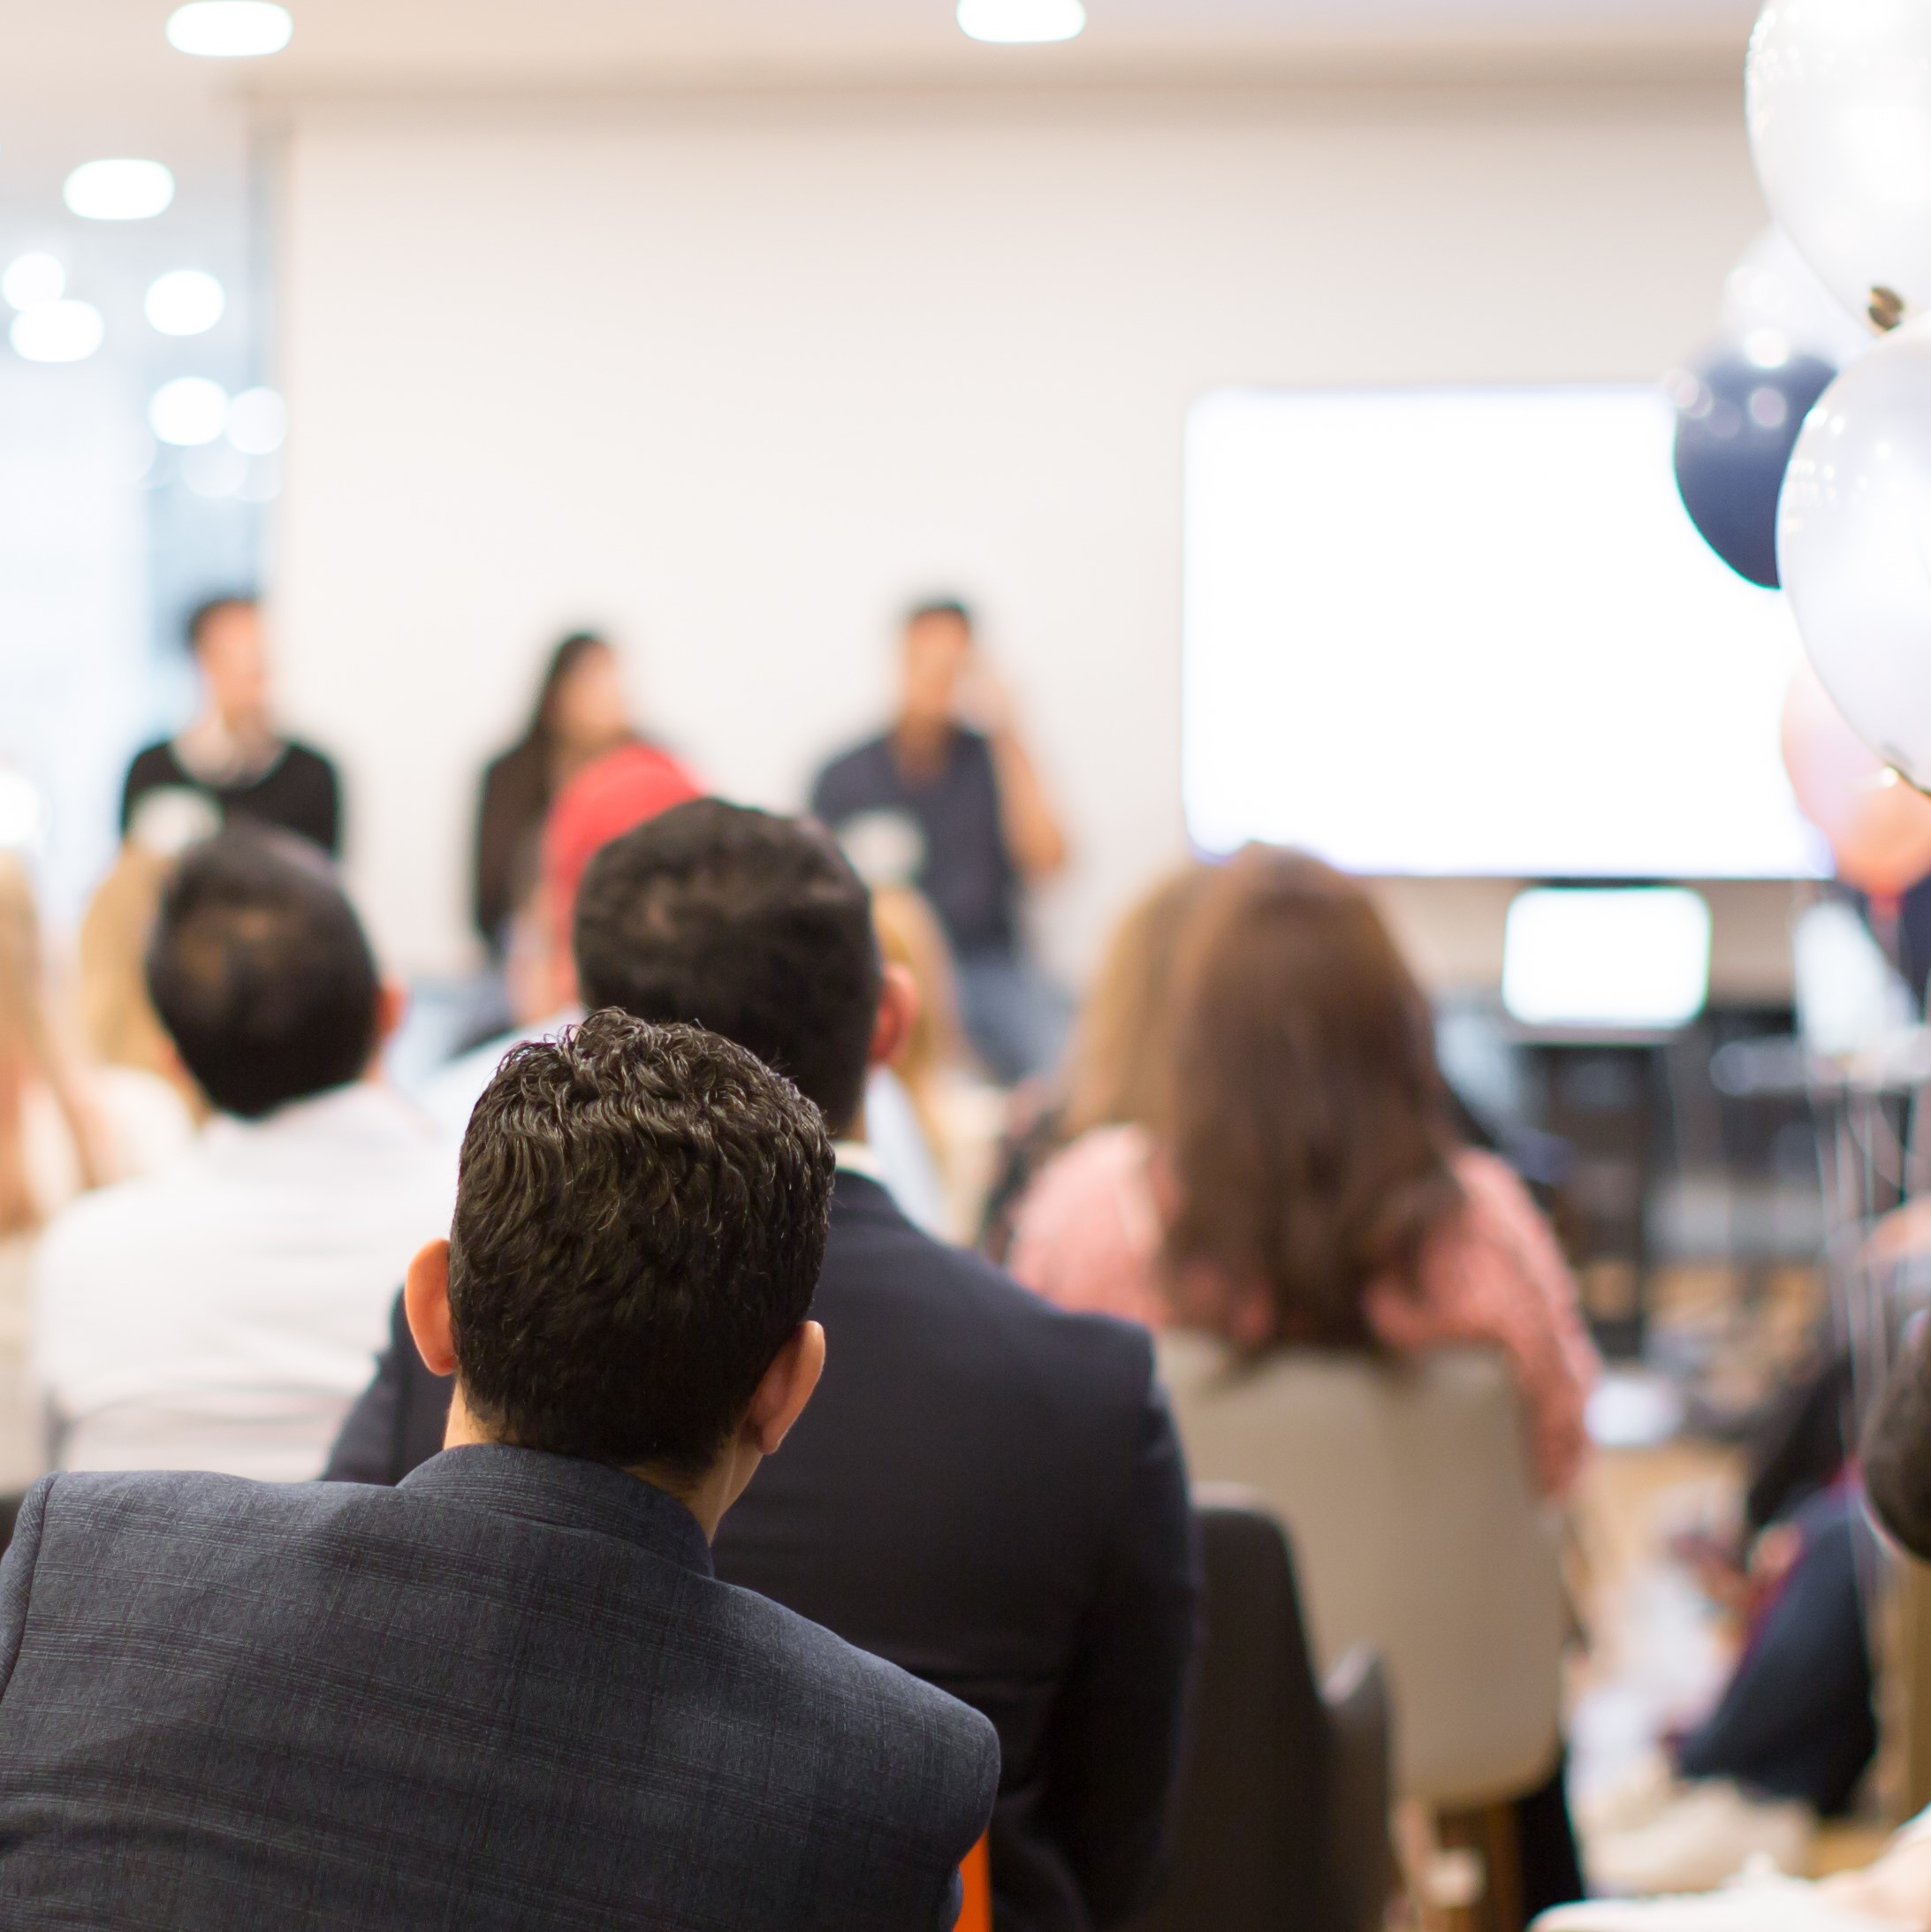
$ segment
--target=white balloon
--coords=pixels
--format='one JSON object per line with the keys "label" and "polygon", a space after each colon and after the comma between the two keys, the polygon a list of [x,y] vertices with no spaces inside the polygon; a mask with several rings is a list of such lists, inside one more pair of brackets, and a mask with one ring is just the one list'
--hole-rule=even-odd
{"label": "white balloon", "polygon": [[1814,355],[1840,371],[1870,347],[1874,338],[1868,326],[1851,315],[1825,287],[1788,236],[1774,225],[1762,231],[1744,252],[1725,280],[1721,313],[1723,333],[1743,343],[1778,338],[1789,352]]}
{"label": "white balloon", "polygon": [[1770,0],[1756,23],[1746,65],[1746,113],[1756,169],[1771,213],[1838,300],[1879,331],[1931,309],[1931,6],[1923,0]]}
{"label": "white balloon", "polygon": [[1806,418],[1786,475],[1779,506],[1778,562],[1808,659],[1838,710],[1877,755],[1922,789],[1931,789],[1931,320],[1906,326],[1874,347],[1827,390]]}

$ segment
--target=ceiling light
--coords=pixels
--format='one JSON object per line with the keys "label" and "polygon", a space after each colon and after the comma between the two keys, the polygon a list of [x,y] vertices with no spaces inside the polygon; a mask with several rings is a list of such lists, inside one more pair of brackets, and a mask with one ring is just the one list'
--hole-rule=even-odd
{"label": "ceiling light", "polygon": [[20,255],[9,264],[0,278],[0,295],[16,310],[27,310],[59,299],[65,291],[65,272],[62,264],[51,255],[35,253]]}
{"label": "ceiling light", "polygon": [[227,430],[229,442],[245,455],[265,456],[279,449],[286,437],[287,408],[283,398],[272,389],[256,386],[235,395],[229,407]]}
{"label": "ceiling light", "polygon": [[293,27],[288,10],[268,0],[192,0],[170,15],[165,28],[167,42],[178,50],[192,55],[216,57],[254,57],[277,53],[289,42]]}
{"label": "ceiling light", "polygon": [[1007,43],[1037,43],[1070,40],[1079,34],[1086,25],[1086,12],[1080,0],[958,0],[956,17],[959,27],[969,36],[983,42]]}
{"label": "ceiling light", "polygon": [[224,390],[209,379],[191,377],[175,379],[163,385],[151,397],[148,413],[149,426],[160,441],[181,446],[194,446],[213,442],[222,435],[227,422],[229,401]]}
{"label": "ceiling light", "polygon": [[224,296],[221,283],[214,277],[200,270],[180,270],[163,274],[150,285],[145,300],[145,314],[150,324],[159,332],[174,336],[196,335],[212,327],[224,312]]}
{"label": "ceiling light", "polygon": [[71,362],[86,359],[100,347],[105,331],[101,311],[85,302],[62,300],[37,304],[14,316],[8,336],[14,351],[25,360],[44,362]]}
{"label": "ceiling light", "polygon": [[118,158],[91,161],[75,169],[67,178],[63,193],[66,206],[76,215],[98,220],[137,220],[158,215],[171,204],[174,193],[174,179],[166,166],[150,160]]}

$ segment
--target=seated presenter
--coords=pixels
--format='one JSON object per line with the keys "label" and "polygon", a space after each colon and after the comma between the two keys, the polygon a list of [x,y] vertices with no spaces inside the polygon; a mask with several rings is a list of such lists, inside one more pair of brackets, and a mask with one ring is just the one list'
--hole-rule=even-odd
{"label": "seated presenter", "polygon": [[29,1492],[0,1573],[0,1924],[437,1932],[939,1932],[954,1923],[960,1864],[986,1825],[1000,1771],[996,1735],[983,1716],[763,1598],[715,1579],[709,1547],[720,1520],[809,1402],[825,1359],[825,1332],[807,1318],[825,1247],[835,1160],[817,1108],[749,1053],[710,1033],[605,1013],[510,1054],[477,1105],[464,1145],[453,1228],[410,1264],[404,1305],[423,1361],[455,1377],[444,1449],[396,1487],[264,1484],[202,1473],[54,1475]]}
{"label": "seated presenter", "polygon": [[274,721],[261,607],[252,597],[222,597],[201,605],[188,620],[186,635],[201,687],[201,707],[192,723],[175,737],[147,746],[134,758],[125,779],[121,813],[122,835],[141,832],[148,815],[158,810],[173,818],[188,800],[212,810],[214,824],[242,819],[300,834],[334,856],[340,853],[341,819],[338,780],[333,764],[321,751],[282,734]]}
{"label": "seated presenter", "polygon": [[810,810],[840,837],[858,870],[872,886],[912,884],[931,902],[954,954],[962,1019],[973,1046],[994,1078],[1008,1084],[1051,1066],[1058,1057],[1070,1019],[1068,1000],[1026,954],[1021,924],[1023,889],[1064,869],[1068,842],[1019,731],[1011,698],[984,658],[966,606],[944,599],[917,605],[904,622],[899,714],[888,731],[832,761],[815,781]]}

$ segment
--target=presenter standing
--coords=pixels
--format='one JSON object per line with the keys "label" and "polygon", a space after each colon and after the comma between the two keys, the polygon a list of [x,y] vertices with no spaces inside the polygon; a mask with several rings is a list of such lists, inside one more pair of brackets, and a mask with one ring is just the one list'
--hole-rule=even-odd
{"label": "presenter standing", "polygon": [[200,713],[183,733],[144,748],[133,761],[124,786],[120,825],[124,836],[165,796],[198,798],[219,823],[244,818],[300,834],[336,857],[340,845],[339,785],[334,765],[322,752],[279,734],[273,725],[261,610],[253,597],[223,597],[201,605],[188,620],[187,641],[200,673],[203,700]]}
{"label": "presenter standing", "polygon": [[812,793],[812,811],[839,834],[869,882],[915,884],[935,908],[955,956],[962,1015],[971,1042],[996,1079],[1014,1083],[1053,1063],[1063,1040],[1069,1014],[1065,996],[1024,952],[1020,921],[1022,889],[1061,871],[1068,856],[1066,838],[1019,732],[1010,697],[977,648],[969,612],[956,600],[934,600],[912,609],[904,625],[899,712],[890,730],[836,758],[819,775]]}

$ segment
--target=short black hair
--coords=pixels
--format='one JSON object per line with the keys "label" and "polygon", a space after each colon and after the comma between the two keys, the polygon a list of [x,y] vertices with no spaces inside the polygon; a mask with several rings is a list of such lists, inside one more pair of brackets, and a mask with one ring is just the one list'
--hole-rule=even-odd
{"label": "short black hair", "polygon": [[379,983],[373,956],[358,919],[320,850],[294,837],[262,827],[239,825],[187,850],[163,893],[145,960],[148,994],[189,1071],[218,1109],[247,1118],[259,1118],[286,1103],[353,1082],[364,1073],[376,1045]]}
{"label": "short black hair", "polygon": [[867,888],[823,825],[707,798],[678,805],[605,844],[589,864],[576,901],[574,941],[580,989],[589,1008],[616,1007],[642,1020],[701,1024],[745,1047],[792,1080],[821,1109],[834,1132],[847,1129],[860,1110],[883,977]]}
{"label": "short black hair", "polygon": [[229,592],[209,597],[196,605],[187,616],[184,628],[186,642],[191,651],[199,651],[205,628],[214,617],[229,609],[256,609],[259,601],[252,593]]}
{"label": "short black hair", "polygon": [[902,628],[908,631],[922,620],[937,618],[954,619],[970,631],[974,627],[972,613],[969,606],[958,597],[941,596],[921,600],[908,608],[904,618]]}
{"label": "short black hair", "polygon": [[761,1379],[808,1312],[823,1259],[835,1160],[818,1112],[795,1088],[742,1048],[695,1026],[655,1026],[604,1010],[556,1038],[513,1049],[475,1107],[463,1145],[450,1255],[450,1304],[458,1375],[468,1406],[498,1441],[628,1468],[651,1464],[692,1477],[708,1470],[742,1418]]}

